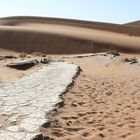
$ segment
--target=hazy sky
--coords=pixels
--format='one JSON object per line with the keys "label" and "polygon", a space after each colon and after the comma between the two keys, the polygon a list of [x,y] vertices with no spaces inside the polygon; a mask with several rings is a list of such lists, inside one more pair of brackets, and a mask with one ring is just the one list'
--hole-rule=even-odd
{"label": "hazy sky", "polygon": [[119,23],[123,23],[140,19],[140,0],[0,0],[0,17],[11,16],[23,15],[30,16],[37,16],[54,17],[69,18],[76,19],[89,20],[107,22]]}

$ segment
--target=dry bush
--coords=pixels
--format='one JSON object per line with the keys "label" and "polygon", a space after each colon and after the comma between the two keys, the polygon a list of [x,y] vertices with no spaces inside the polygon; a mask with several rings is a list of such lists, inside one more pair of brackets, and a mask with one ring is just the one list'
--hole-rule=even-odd
{"label": "dry bush", "polygon": [[45,54],[41,52],[32,52],[31,54],[34,56],[46,57],[46,54]]}
{"label": "dry bush", "polygon": [[19,57],[22,58],[23,58],[27,57],[27,53],[23,52],[20,54],[19,53]]}
{"label": "dry bush", "polygon": [[131,64],[138,63],[138,61],[136,57],[132,58],[125,58],[124,62],[130,62]]}

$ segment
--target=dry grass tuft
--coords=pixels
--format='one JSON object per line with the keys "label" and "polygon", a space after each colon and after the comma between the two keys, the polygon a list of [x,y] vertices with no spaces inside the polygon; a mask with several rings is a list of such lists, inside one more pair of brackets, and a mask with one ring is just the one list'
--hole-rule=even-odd
{"label": "dry grass tuft", "polygon": [[46,54],[45,54],[41,52],[32,52],[31,54],[34,56],[46,57]]}
{"label": "dry grass tuft", "polygon": [[130,64],[138,63],[138,61],[136,57],[132,58],[125,58],[124,62],[130,62]]}
{"label": "dry grass tuft", "polygon": [[19,57],[22,58],[23,58],[27,57],[27,53],[23,52],[20,54],[19,53]]}

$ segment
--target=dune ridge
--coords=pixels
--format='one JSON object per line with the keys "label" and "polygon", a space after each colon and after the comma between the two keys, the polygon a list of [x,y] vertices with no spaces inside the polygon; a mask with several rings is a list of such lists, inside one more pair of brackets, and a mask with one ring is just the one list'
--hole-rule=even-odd
{"label": "dune ridge", "polygon": [[131,27],[140,27],[140,20],[132,22],[126,24],[124,25]]}
{"label": "dune ridge", "polygon": [[82,27],[104,30],[116,32],[121,33],[128,34],[130,33],[136,36],[140,36],[140,29],[136,27],[132,27],[126,26],[130,24],[121,24],[107,23],[103,22],[87,21],[82,20],[68,19],[57,18],[43,17],[34,17],[22,16],[18,16],[16,17],[9,17],[1,18],[0,21],[0,25],[15,26],[25,23],[33,23],[50,24],[65,25]]}
{"label": "dune ridge", "polygon": [[51,18],[33,17],[9,17],[5,18],[0,18],[0,48],[4,49],[13,50],[19,52],[25,52],[30,53],[38,51],[45,53],[52,54],[63,54],[90,53],[106,51],[111,50],[115,50],[123,52],[136,53],[140,53],[140,29],[136,27],[129,27],[125,25],[120,25],[108,23],[91,22],[85,21],[76,20],[62,19]]}

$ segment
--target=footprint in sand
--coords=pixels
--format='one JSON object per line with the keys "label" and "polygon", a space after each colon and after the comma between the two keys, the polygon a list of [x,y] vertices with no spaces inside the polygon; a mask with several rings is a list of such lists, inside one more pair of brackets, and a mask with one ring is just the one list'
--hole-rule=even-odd
{"label": "footprint in sand", "polygon": [[72,121],[69,121],[65,124],[68,126],[70,126],[72,123]]}
{"label": "footprint in sand", "polygon": [[106,137],[103,135],[105,134],[100,133],[97,135],[102,138]]}
{"label": "footprint in sand", "polygon": [[119,127],[123,127],[125,125],[122,123],[116,125]]}
{"label": "footprint in sand", "polygon": [[81,106],[87,103],[85,102],[79,102],[78,104]]}
{"label": "footprint in sand", "polygon": [[60,137],[64,137],[63,133],[55,131],[51,133],[53,136]]}
{"label": "footprint in sand", "polygon": [[98,130],[102,131],[106,128],[105,127],[102,127],[98,128]]}
{"label": "footprint in sand", "polygon": [[127,134],[121,135],[121,138],[127,139],[126,138],[131,135],[131,133],[125,133]]}
{"label": "footprint in sand", "polygon": [[86,113],[85,112],[81,112],[77,114],[79,115],[77,116],[81,117],[86,116]]}
{"label": "footprint in sand", "polygon": [[72,101],[71,106],[76,107],[77,107],[77,103],[73,102]]}
{"label": "footprint in sand", "polygon": [[65,128],[65,130],[67,130],[69,132],[77,132],[83,130],[85,128]]}
{"label": "footprint in sand", "polygon": [[107,92],[106,93],[107,96],[111,96],[113,93],[109,91]]}
{"label": "footprint in sand", "polygon": [[91,134],[87,132],[85,132],[81,135],[84,137],[89,137]]}

